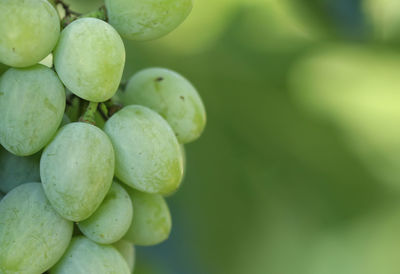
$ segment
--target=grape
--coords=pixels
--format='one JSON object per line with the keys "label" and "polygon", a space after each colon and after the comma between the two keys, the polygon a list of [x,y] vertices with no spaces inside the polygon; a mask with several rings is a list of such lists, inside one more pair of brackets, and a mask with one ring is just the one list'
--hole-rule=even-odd
{"label": "grape", "polygon": [[39,166],[41,153],[39,152],[31,156],[27,157],[22,157],[16,156],[10,153],[1,147],[0,148],[0,191],[7,193],[16,187],[22,184],[29,182],[40,181],[40,170]]}
{"label": "grape", "polygon": [[27,183],[16,188],[5,196],[0,203],[0,273],[42,273],[55,264],[61,257],[67,248],[72,236],[73,223],[61,218],[52,207],[46,198],[40,183]]}
{"label": "grape", "polygon": [[82,18],[73,22],[62,31],[59,42],[54,53],[54,60],[55,68],[60,78],[68,89],[78,96],[84,99],[95,102],[100,102],[108,100],[114,95],[118,88],[121,79],[125,61],[125,50],[122,40],[116,31],[108,24],[101,20],[93,18]]}
{"label": "grape", "polygon": [[106,0],[105,2],[108,14],[110,24],[125,38],[132,40],[142,41],[156,39],[169,33],[181,24],[191,12],[193,4],[193,0]]}
{"label": "grape", "polygon": [[65,91],[61,82],[54,71],[42,65],[36,65],[32,67],[21,69],[10,69],[0,77],[0,143],[9,151],[19,156],[26,156],[34,154],[43,148],[50,140],[54,135],[61,122],[65,108]]}
{"label": "grape", "polygon": [[60,20],[57,12],[53,6],[46,0],[0,0],[0,16],[1,20],[0,29],[0,62],[13,67],[26,67],[34,65],[44,58],[52,51],[56,44],[60,33]]}
{"label": "grape", "polygon": [[132,203],[128,194],[125,189],[121,187],[118,183],[114,182],[111,187],[104,200],[96,212],[87,219],[78,224],[79,228],[85,236],[94,241],[101,244],[108,244],[115,243],[123,237],[129,228],[132,221],[133,212]]}
{"label": "grape", "polygon": [[181,181],[183,170],[182,158],[178,142],[172,130],[166,121],[155,112],[145,107],[132,105],[124,108],[112,116],[105,124],[104,130],[110,138],[116,153],[116,161],[115,174],[121,181],[130,186],[145,192],[167,194],[177,189]]}
{"label": "grape", "polygon": [[162,196],[157,194],[150,194],[141,192],[131,189],[127,189],[132,201],[134,212],[133,221],[128,231],[124,237],[124,239],[138,245],[146,246],[159,244],[168,238],[171,230],[172,223],[169,209],[166,202]]}
{"label": "grape", "polygon": [[167,69],[159,68],[151,68],[140,71],[130,79],[125,91],[120,94],[121,100],[126,104],[136,104],[146,106],[154,110],[164,117],[171,126],[175,133],[180,143],[187,143],[195,140],[201,135],[206,123],[206,115],[203,103],[199,95],[190,82],[176,72]]}
{"label": "grape", "polygon": [[66,125],[60,130],[54,139],[45,149],[42,155],[40,165],[40,172],[45,192],[50,202],[59,214],[65,218],[76,222],[84,220],[93,214],[103,200],[110,188],[114,171],[114,151],[111,143],[105,133],[96,127],[86,123],[77,122]]}
{"label": "grape", "polygon": [[112,246],[98,244],[82,236],[79,236],[72,239],[71,243],[67,251],[62,258],[50,271],[51,274],[125,274],[129,274],[130,272],[127,264],[121,254]]}
{"label": "grape", "polygon": [[135,264],[135,250],[134,245],[129,242],[124,240],[121,240],[116,243],[113,244],[113,245],[120,253],[124,258],[127,263],[131,273],[133,272]]}

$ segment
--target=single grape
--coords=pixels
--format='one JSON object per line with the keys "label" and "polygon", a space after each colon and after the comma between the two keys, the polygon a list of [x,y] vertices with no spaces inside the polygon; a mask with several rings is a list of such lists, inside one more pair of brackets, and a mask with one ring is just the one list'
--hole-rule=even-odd
{"label": "single grape", "polygon": [[172,31],[182,23],[187,17],[191,11],[193,6],[193,0],[105,0],[105,2],[108,13],[109,22],[123,37],[131,40],[142,41],[150,40],[159,38],[167,34]]}
{"label": "single grape", "polygon": [[78,96],[89,101],[100,102],[110,99],[118,89],[122,74],[125,62],[125,50],[122,40],[116,31],[108,24],[101,20],[93,18],[82,18],[73,22],[62,31],[58,44],[54,53],[54,60],[55,68],[60,78],[68,89]]}
{"label": "single grape", "polygon": [[183,170],[182,158],[178,142],[172,130],[166,121],[155,112],[145,107],[132,105],[124,108],[112,116],[105,124],[104,130],[110,138],[116,153],[116,163],[115,174],[121,181],[130,186],[145,192],[167,194],[177,189],[181,181]]}
{"label": "single grape", "polygon": [[19,156],[26,156],[34,154],[43,148],[51,139],[54,135],[61,122],[65,108],[65,90],[61,82],[54,71],[42,65],[36,65],[32,67],[21,69],[10,69],[1,76],[0,81],[0,143],[9,151]]}
{"label": "single grape", "polygon": [[0,146],[0,191],[7,193],[16,187],[22,184],[30,182],[40,181],[40,161],[41,151],[31,156],[25,157],[20,157],[10,153],[6,150]]}
{"label": "single grape", "polygon": [[129,228],[132,221],[133,211],[132,203],[128,194],[125,189],[115,182],[114,182],[99,208],[87,219],[77,224],[79,228],[85,236],[94,241],[101,244],[109,244],[114,243],[121,239],[126,233]]}
{"label": "single grape", "polygon": [[0,202],[0,273],[42,273],[54,265],[61,257],[67,248],[72,236],[73,223],[62,218],[57,213],[52,207],[44,194],[41,183],[29,183],[20,186],[8,193]]}
{"label": "single grape", "polygon": [[149,68],[141,71],[134,75],[129,81],[125,91],[120,93],[121,100],[126,104],[136,104],[145,106],[154,110],[164,117],[171,126],[175,133],[180,143],[187,143],[193,141],[199,137],[203,131],[206,123],[206,115],[203,103],[198,93],[191,83],[178,73],[167,69],[159,68]]}
{"label": "single grape", "polygon": [[134,210],[134,214],[132,223],[127,233],[124,237],[124,239],[138,245],[146,246],[159,244],[167,239],[170,234],[172,223],[169,209],[165,200],[161,195],[155,194],[149,194],[130,189],[127,190],[131,198]]}
{"label": "single grape", "polygon": [[79,236],[72,239],[70,246],[62,258],[50,271],[51,274],[126,274],[130,274],[129,268],[126,262],[122,256],[113,246],[107,245],[100,245],[82,236]]}
{"label": "single grape", "polygon": [[129,242],[124,240],[117,241],[119,242],[113,244],[113,245],[120,253],[124,258],[127,263],[131,273],[133,273],[135,264],[135,249],[133,244]]}
{"label": "single grape", "polygon": [[46,0],[0,0],[0,16],[1,20],[0,29],[0,62],[13,67],[26,67],[34,65],[46,57],[54,48],[58,40],[60,32],[60,20],[57,12],[53,6]]}
{"label": "single grape", "polygon": [[45,192],[50,202],[59,214],[65,218],[76,222],[84,220],[94,213],[101,203],[109,190],[111,185],[114,172],[114,151],[111,143],[106,134],[96,127],[90,124],[77,122],[69,124],[60,129],[53,141],[47,146],[42,154],[40,165],[40,173]]}

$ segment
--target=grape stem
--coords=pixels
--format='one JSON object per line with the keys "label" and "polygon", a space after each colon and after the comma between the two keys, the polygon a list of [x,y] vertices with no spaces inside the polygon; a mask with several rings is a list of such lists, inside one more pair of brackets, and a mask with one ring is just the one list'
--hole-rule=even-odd
{"label": "grape stem", "polygon": [[94,125],[96,125],[95,120],[95,114],[97,110],[99,103],[95,102],[89,102],[88,106],[85,112],[81,117],[79,120],[81,122],[85,122]]}
{"label": "grape stem", "polygon": [[49,0],[52,5],[57,8],[58,4],[59,5],[63,8],[65,12],[65,16],[61,19],[61,25],[64,29],[67,25],[80,18],[88,18],[86,17],[96,18],[107,22],[108,21],[107,10],[105,6],[106,5],[101,6],[98,10],[93,11],[83,14],[74,11],[70,9],[69,5],[63,2],[63,0]]}

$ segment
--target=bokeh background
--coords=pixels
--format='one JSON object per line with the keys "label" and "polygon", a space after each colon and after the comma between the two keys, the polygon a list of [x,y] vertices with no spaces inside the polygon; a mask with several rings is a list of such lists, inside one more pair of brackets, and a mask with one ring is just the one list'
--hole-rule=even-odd
{"label": "bokeh background", "polygon": [[[188,168],[183,186],[178,193],[168,199],[172,211],[174,227],[170,239],[158,247],[137,248],[137,274],[400,274],[400,0],[196,0],[193,12],[183,25],[163,39],[145,43],[126,42],[128,60],[124,77],[128,79],[134,72],[147,67],[166,67],[177,71],[189,78],[198,89],[206,105],[208,116],[208,125],[201,139],[186,146]],[[87,9],[101,0],[71,1],[79,9]]]}

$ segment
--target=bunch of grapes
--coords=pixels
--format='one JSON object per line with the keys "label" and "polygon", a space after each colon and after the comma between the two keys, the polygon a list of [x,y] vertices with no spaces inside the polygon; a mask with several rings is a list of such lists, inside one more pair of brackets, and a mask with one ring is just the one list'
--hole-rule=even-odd
{"label": "bunch of grapes", "polygon": [[144,69],[136,74],[126,83],[120,84],[125,63],[125,49],[121,37],[136,41],[145,41],[161,37],[176,28],[188,15],[192,8],[192,0],[105,0],[105,4],[97,10],[83,15],[73,11],[61,0],[0,0],[0,257],[0,274],[12,274],[69,273],[117,274],[132,273],[134,263],[134,245],[155,245],[167,239],[171,230],[171,216],[164,197],[173,194],[180,186],[184,173],[184,145],[198,138],[205,127],[206,117],[202,100],[190,82],[176,72],[161,68]]}

